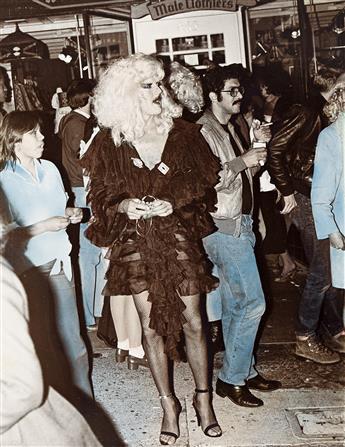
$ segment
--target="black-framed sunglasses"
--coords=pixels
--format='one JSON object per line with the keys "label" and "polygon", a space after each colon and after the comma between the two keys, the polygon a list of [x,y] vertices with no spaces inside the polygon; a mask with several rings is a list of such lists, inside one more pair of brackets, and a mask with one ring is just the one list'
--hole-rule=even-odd
{"label": "black-framed sunglasses", "polygon": [[233,97],[236,97],[238,94],[239,92],[242,96],[245,90],[243,86],[238,86],[240,87],[232,87],[228,90],[224,90],[220,91],[222,92],[231,93],[229,94]]}
{"label": "black-framed sunglasses", "polygon": [[162,82],[160,81],[156,82],[148,83],[142,83],[140,84],[143,89],[151,89],[153,86],[154,85],[158,86],[160,89],[162,86]]}

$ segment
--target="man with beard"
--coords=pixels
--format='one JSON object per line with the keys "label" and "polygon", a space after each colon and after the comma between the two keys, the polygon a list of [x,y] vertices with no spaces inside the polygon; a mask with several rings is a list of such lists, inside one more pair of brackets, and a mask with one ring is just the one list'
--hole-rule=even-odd
{"label": "man with beard", "polygon": [[[266,158],[266,151],[265,147],[245,151],[230,119],[234,115],[239,114],[244,91],[240,81],[244,68],[236,63],[225,67],[216,67],[206,74],[204,80],[205,101],[208,107],[204,114],[197,122],[202,125],[201,132],[214,154],[218,156],[222,165],[221,180],[217,187],[217,211],[211,215],[218,230],[203,239],[205,249],[215,267],[214,274],[220,278],[220,297],[217,291],[208,296],[208,315],[218,313],[222,323],[225,350],[223,362],[216,385],[216,393],[222,397],[227,397],[237,405],[248,407],[257,407],[263,405],[262,401],[252,394],[249,390],[271,391],[277,389],[281,386],[280,382],[266,379],[259,375],[254,366],[253,348],[260,320],[265,310],[265,300],[256,263],[254,252],[255,237],[252,228],[253,195],[252,177]],[[268,141],[270,137],[268,127],[259,127],[253,132],[257,141]]]}

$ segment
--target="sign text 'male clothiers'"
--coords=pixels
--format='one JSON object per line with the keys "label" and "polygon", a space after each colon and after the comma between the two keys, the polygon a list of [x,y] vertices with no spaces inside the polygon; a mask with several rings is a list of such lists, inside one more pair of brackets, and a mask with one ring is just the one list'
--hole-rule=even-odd
{"label": "sign text 'male clothiers'", "polygon": [[153,20],[180,13],[202,10],[216,10],[235,11],[237,6],[237,5],[246,3],[248,6],[256,3],[255,0],[240,1],[236,0],[163,0],[158,2],[149,4],[147,6]]}

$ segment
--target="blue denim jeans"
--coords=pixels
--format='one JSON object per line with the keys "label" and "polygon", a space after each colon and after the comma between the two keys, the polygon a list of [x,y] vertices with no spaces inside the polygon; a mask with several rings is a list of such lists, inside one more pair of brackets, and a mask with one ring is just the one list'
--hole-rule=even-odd
{"label": "blue denim jeans", "polygon": [[250,215],[242,215],[241,232],[239,237],[221,233],[219,231],[208,236],[203,240],[205,249],[210,259],[216,267],[220,283],[220,292],[222,307],[222,322],[225,350],[222,367],[219,373],[219,378],[225,382],[235,385],[245,385],[245,380],[257,375],[253,353],[255,340],[260,321],[265,309],[265,300],[257,267],[254,252],[255,238],[252,228],[252,220]]}
{"label": "blue denim jeans", "polygon": [[[222,316],[222,304],[221,287],[217,288],[207,294],[206,305],[206,310],[208,321],[211,322],[221,320]],[[213,266],[212,273],[214,276],[219,278],[220,272],[219,274],[217,266],[215,263]]]}
{"label": "blue denim jeans", "polygon": [[[102,291],[105,285],[105,275],[107,268],[106,263],[102,254],[101,248],[94,245],[87,239],[84,233],[88,225],[87,223],[81,223],[79,235],[79,261],[80,275],[82,294],[85,323],[88,326],[95,324],[95,317],[100,317],[102,313],[103,301]],[[75,196],[75,207],[87,208],[86,203],[86,192],[84,187],[73,187],[72,190]]]}
{"label": "blue denim jeans", "polygon": [[[55,387],[64,395],[69,384],[64,381],[67,374],[72,386],[76,387],[88,396],[92,398],[92,391],[89,376],[89,367],[88,356],[85,344],[80,334],[80,326],[77,308],[74,280],[69,281],[61,268],[59,274],[50,275],[55,260],[46,264],[29,269],[20,276],[28,295],[30,322],[30,331],[41,362],[44,375],[47,382]],[[62,378],[55,369],[62,369]]]}
{"label": "blue denim jeans", "polygon": [[296,192],[295,197],[298,207],[293,211],[292,216],[293,221],[299,231],[305,254],[309,265],[309,269],[299,307],[298,314],[296,332],[297,335],[308,335],[315,334],[320,326],[325,326],[332,336],[340,333],[344,327],[342,311],[343,304],[340,301],[337,290],[331,284],[330,255],[330,247],[328,239],[322,240],[317,239],[314,223],[310,199],[302,194]]}

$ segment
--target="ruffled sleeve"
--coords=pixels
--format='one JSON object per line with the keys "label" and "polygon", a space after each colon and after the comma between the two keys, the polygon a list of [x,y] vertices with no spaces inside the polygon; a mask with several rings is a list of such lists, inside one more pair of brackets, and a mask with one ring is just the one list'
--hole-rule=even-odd
{"label": "ruffled sleeve", "polygon": [[114,153],[117,149],[113,143],[109,132],[105,131],[101,131],[94,140],[91,146],[81,161],[82,166],[89,177],[88,192],[87,199],[92,211],[92,216],[90,224],[85,233],[88,238],[96,245],[102,247],[109,247],[120,235],[126,226],[127,219],[125,214],[118,213],[118,206],[124,199],[130,197],[126,190],[123,180],[116,178],[116,174],[119,170],[117,157],[114,157]]}
{"label": "ruffled sleeve", "polygon": [[219,160],[212,152],[205,141],[200,132],[200,126],[179,120],[176,126],[179,131],[180,127],[183,135],[179,136],[183,143],[181,147],[184,152],[180,158],[183,161],[180,168],[170,183],[170,189],[174,191],[174,209],[180,220],[183,226],[189,230],[192,239],[200,239],[211,233],[216,229],[209,213],[216,210],[217,196],[215,187],[219,180],[219,174],[221,167]]}

